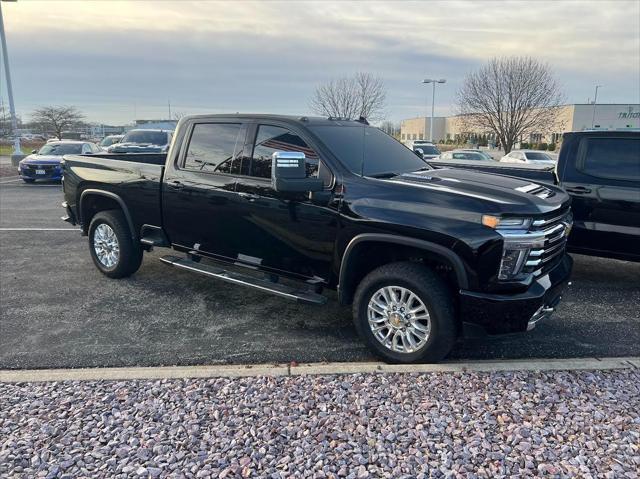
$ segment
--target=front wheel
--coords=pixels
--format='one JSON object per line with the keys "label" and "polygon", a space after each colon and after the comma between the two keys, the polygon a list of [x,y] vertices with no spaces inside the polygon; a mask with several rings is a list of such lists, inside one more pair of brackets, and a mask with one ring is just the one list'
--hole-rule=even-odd
{"label": "front wheel", "polygon": [[112,278],[120,278],[129,276],[139,269],[142,259],[143,252],[141,247],[132,237],[127,223],[123,213],[118,210],[110,210],[97,213],[92,220],[88,231],[90,252],[95,265],[105,275]]}
{"label": "front wheel", "polygon": [[356,329],[363,340],[377,355],[390,362],[399,363],[436,362],[444,358],[453,346],[456,338],[456,325],[452,296],[445,284],[435,273],[422,264],[407,262],[399,262],[381,266],[367,275],[358,286],[354,299],[353,312]]}

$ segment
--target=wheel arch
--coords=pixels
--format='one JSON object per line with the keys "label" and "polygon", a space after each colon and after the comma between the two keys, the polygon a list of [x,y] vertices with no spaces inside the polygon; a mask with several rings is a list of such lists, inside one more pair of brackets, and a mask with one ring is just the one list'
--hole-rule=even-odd
{"label": "wheel arch", "polygon": [[453,251],[441,245],[429,241],[408,237],[379,233],[365,233],[356,236],[349,242],[344,252],[340,266],[338,282],[338,291],[339,299],[342,304],[350,304],[353,300],[355,291],[359,283],[364,276],[377,267],[390,261],[377,258],[375,262],[366,261],[364,266],[362,259],[369,251],[371,246],[382,247],[390,250],[395,246],[400,247],[399,255],[405,255],[412,251],[419,253],[424,257],[450,267],[454,274],[456,286],[461,289],[468,289],[468,277],[462,259]]}
{"label": "wheel arch", "polygon": [[80,195],[78,212],[79,214],[79,220],[84,234],[88,234],[89,225],[91,220],[96,213],[112,209],[120,209],[123,213],[127,222],[132,239],[136,240],[136,235],[132,219],[129,211],[123,199],[115,193],[105,190],[89,188],[82,191]]}

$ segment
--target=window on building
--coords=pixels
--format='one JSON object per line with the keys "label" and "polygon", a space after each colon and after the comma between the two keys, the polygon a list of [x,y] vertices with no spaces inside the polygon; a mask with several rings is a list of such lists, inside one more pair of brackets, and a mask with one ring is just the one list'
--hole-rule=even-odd
{"label": "window on building", "polygon": [[579,169],[586,174],[597,177],[623,180],[640,181],[640,139],[634,138],[588,138],[582,142],[578,163]]}
{"label": "window on building", "polygon": [[419,139],[422,140],[424,139],[424,134],[422,133],[419,134]]}
{"label": "window on building", "polygon": [[405,137],[405,133],[402,133],[401,135],[401,139],[403,140],[407,139]]}
{"label": "window on building", "polygon": [[415,140],[417,139],[417,134],[414,133],[412,136],[412,139]]}

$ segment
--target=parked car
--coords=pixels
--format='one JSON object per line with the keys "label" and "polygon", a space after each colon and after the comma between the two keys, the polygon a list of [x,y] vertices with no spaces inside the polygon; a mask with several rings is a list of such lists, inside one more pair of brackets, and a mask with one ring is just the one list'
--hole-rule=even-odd
{"label": "parked car", "polygon": [[143,251],[166,246],[186,255],[167,254],[160,259],[164,264],[301,302],[322,305],[327,301],[322,289],[337,289],[340,302],[352,305],[355,325],[364,342],[377,354],[391,362],[437,361],[446,355],[467,323],[493,334],[528,331],[554,311],[569,278],[573,260],[565,253],[566,236],[571,227],[570,197],[554,185],[532,189],[529,180],[457,170],[434,170],[399,142],[377,128],[355,121],[269,115],[204,115],[181,118],[169,154],[66,156],[64,189],[66,221],[79,225],[89,240],[89,252],[98,270],[108,277],[119,278],[133,274],[140,267]]}
{"label": "parked car", "polygon": [[555,165],[555,160],[549,155],[541,151],[531,150],[514,150],[509,153],[500,159],[501,162],[512,163],[537,164],[542,164]]}
{"label": "parked car", "polygon": [[98,146],[102,149],[106,151],[108,147],[120,142],[122,139],[124,135],[109,135],[105,137],[99,142]]}
{"label": "parked car", "polygon": [[488,158],[478,150],[454,150],[442,153],[435,159],[448,161],[452,160],[473,161],[495,161],[491,158]]}
{"label": "parked car", "polygon": [[120,142],[107,147],[107,151],[111,153],[162,153],[167,152],[174,132],[165,130],[143,129],[135,129],[129,131],[122,137]]}
{"label": "parked car", "polygon": [[439,168],[463,168],[495,174],[509,175],[533,180],[529,188],[544,188],[548,184],[554,184],[564,188],[572,198],[572,207],[574,218],[574,227],[568,241],[568,250],[576,253],[634,261],[640,261],[640,131],[610,131],[598,130],[565,133],[557,164],[549,165],[500,163],[490,164],[481,163],[460,165],[453,162],[428,161],[430,165]]}
{"label": "parked car", "polygon": [[422,147],[420,146],[424,145],[434,145],[434,143],[429,140],[419,139],[417,140],[407,140],[402,143],[414,152],[416,148]]}
{"label": "parked car", "polygon": [[496,161],[490,154],[483,150],[479,149],[473,149],[469,148],[467,149],[460,149],[459,151],[469,152],[473,152],[479,154],[485,158],[487,160]]}
{"label": "parked car", "polygon": [[62,141],[48,142],[38,150],[33,150],[31,155],[29,155],[19,162],[19,174],[25,183],[32,183],[39,179],[46,180],[62,180],[62,171],[61,162],[63,155],[72,154],[93,154],[101,151],[99,147],[93,143],[68,140]]}
{"label": "parked car", "polygon": [[434,145],[425,143],[423,144],[414,145],[413,150],[414,152],[419,154],[424,160],[428,159],[437,158],[441,153],[439,149]]}

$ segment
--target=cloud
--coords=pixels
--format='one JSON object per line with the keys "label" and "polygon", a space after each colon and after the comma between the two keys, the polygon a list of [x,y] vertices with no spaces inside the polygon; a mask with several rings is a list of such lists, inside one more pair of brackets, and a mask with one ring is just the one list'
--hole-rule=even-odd
{"label": "cloud", "polygon": [[604,84],[600,99],[611,102],[640,102],[640,2],[448,2],[34,2],[3,3],[18,110],[25,113],[42,104],[76,104],[92,119],[119,122],[130,121],[135,116],[166,116],[168,98],[176,110],[191,112],[255,111],[279,113],[308,113],[308,100],[319,81],[367,70],[383,78],[388,88],[388,114],[393,120],[426,113],[431,91],[419,82],[426,76],[446,77],[448,82],[437,90],[437,113],[446,114],[452,112],[455,92],[467,72],[493,56],[528,54],[548,62],[557,72],[570,101],[586,101],[596,83]]}

